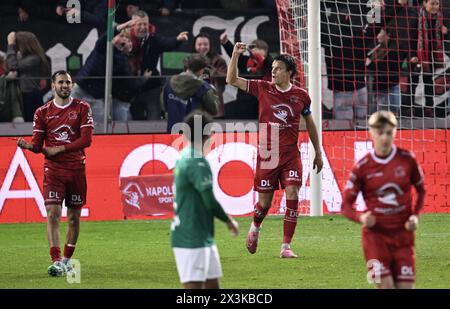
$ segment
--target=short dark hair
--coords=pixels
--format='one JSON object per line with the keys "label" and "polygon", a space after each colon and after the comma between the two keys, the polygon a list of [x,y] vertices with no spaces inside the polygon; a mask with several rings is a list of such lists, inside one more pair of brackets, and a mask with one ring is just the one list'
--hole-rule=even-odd
{"label": "short dark hair", "polygon": [[201,142],[194,139],[199,135],[195,135],[195,128],[196,130],[195,123],[201,122],[201,131],[202,141],[206,139],[205,138],[209,137],[209,133],[208,132],[204,132],[205,127],[209,124],[213,122],[213,119],[211,115],[204,111],[200,110],[195,110],[187,115],[184,119],[185,124],[186,123],[190,130],[190,136],[187,136],[189,139],[191,143],[197,142]]}
{"label": "short dark hair", "polygon": [[62,75],[67,75],[71,77],[71,76],[67,71],[63,70],[59,70],[53,73],[51,78],[53,83],[54,81],[55,83],[57,76]]}
{"label": "short dark hair", "polygon": [[185,67],[191,71],[195,73],[196,72],[207,67],[209,63],[209,61],[207,57],[203,55],[196,53],[192,54],[185,59]]}
{"label": "short dark hair", "polygon": [[292,72],[291,74],[291,78],[294,77],[297,73],[297,64],[294,58],[294,57],[291,56],[287,54],[282,54],[274,58],[274,61],[282,61],[286,66],[286,70]]}
{"label": "short dark hair", "polygon": [[250,45],[248,46],[252,46],[254,49],[255,47],[259,49],[264,50],[268,53],[269,51],[269,47],[266,41],[259,39],[255,39],[257,40],[252,41]]}

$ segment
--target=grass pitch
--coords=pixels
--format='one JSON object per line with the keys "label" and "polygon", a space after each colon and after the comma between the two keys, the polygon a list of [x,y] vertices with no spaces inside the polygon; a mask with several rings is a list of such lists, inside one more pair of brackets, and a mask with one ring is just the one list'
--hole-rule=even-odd
{"label": "grass pitch", "polygon": [[[74,257],[81,262],[81,283],[68,284],[65,277],[55,278],[47,276],[46,268],[50,265],[45,224],[0,224],[0,288],[180,288],[173,255],[169,243],[169,220],[130,221],[82,222],[80,236]],[[269,217],[264,221],[258,251],[255,255],[249,255],[245,247],[245,239],[251,218],[238,218],[241,230],[239,237],[232,239],[222,222],[216,222],[216,237],[224,273],[221,283],[223,288],[293,288],[374,288],[366,279],[366,270],[360,243],[360,226],[338,215],[312,218],[300,217],[292,247],[300,255],[300,259],[282,260],[278,257],[282,235],[282,217]],[[423,216],[416,236],[417,262],[417,288],[450,288],[450,214],[430,214]],[[65,233],[66,225],[62,223],[61,230]]]}

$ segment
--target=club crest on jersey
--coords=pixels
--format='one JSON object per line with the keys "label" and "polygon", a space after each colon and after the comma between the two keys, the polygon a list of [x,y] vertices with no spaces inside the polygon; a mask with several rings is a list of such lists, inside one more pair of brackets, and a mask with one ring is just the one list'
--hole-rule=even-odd
{"label": "club crest on jersey", "polygon": [[300,102],[300,98],[296,96],[292,96],[290,97],[290,101],[292,104],[296,104]]}
{"label": "club crest on jersey", "polygon": [[399,166],[397,167],[396,168],[394,172],[395,174],[395,177],[404,177],[406,176],[406,172],[403,166]]}
{"label": "club crest on jersey", "polygon": [[287,123],[287,118],[289,114],[290,113],[293,118],[294,114],[294,113],[292,109],[289,105],[281,103],[282,104],[273,105],[270,107],[274,110],[273,115],[278,119],[284,122],[285,123]]}
{"label": "club crest on jersey", "polygon": [[72,111],[71,111],[68,116],[68,118],[72,120],[77,119],[78,114],[76,113],[78,112]]}
{"label": "club crest on jersey", "polygon": [[69,136],[75,134],[75,133],[71,127],[72,126],[66,125],[68,124],[65,124],[61,125],[52,131],[52,132],[55,136],[55,140],[62,142],[65,142],[70,143]]}

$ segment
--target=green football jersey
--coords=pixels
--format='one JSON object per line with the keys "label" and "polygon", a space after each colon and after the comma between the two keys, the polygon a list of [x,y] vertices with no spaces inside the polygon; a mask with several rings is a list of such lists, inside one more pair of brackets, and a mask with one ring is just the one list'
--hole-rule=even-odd
{"label": "green football jersey", "polygon": [[187,248],[196,248],[212,246],[214,243],[214,216],[226,222],[228,217],[219,203],[214,200],[206,205],[202,196],[207,191],[212,192],[212,174],[210,166],[207,160],[192,147],[188,146],[182,152],[181,157],[176,163],[174,171],[174,218],[171,225],[171,243],[172,247]]}

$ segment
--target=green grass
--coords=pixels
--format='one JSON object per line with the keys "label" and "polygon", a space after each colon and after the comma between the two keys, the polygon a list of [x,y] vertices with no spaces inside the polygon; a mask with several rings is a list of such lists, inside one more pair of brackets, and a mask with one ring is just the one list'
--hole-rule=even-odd
{"label": "green grass", "polygon": [[[134,221],[97,222],[82,222],[80,237],[74,258],[79,259],[81,263],[81,284],[68,284],[64,278],[50,278],[45,271],[49,264],[49,258],[45,224],[0,224],[0,288],[180,288],[173,256],[169,243],[169,220]],[[223,288],[373,288],[366,280],[366,272],[361,250],[359,226],[339,216],[326,216],[317,218],[305,217],[300,218],[293,244],[293,248],[302,258],[293,260],[282,260],[278,258],[282,233],[282,217],[270,217],[265,220],[257,254],[253,255],[248,254],[245,247],[245,237],[251,218],[238,218],[242,232],[237,239],[231,238],[223,223],[216,222],[216,237],[223,267],[224,275],[221,282]],[[450,288],[450,215],[443,214],[423,215],[417,237],[417,288]]]}

